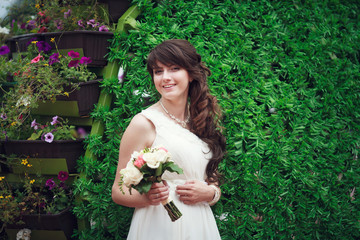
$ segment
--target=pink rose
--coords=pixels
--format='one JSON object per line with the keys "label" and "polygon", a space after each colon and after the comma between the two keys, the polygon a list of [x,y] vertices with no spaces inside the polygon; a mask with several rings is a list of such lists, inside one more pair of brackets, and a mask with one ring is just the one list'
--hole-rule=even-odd
{"label": "pink rose", "polygon": [[168,150],[163,147],[160,147],[157,149],[162,150],[166,152],[168,152]]}
{"label": "pink rose", "polygon": [[134,162],[134,165],[138,168],[140,169],[146,162],[145,161],[143,158],[143,154],[141,154],[141,156],[140,154]]}

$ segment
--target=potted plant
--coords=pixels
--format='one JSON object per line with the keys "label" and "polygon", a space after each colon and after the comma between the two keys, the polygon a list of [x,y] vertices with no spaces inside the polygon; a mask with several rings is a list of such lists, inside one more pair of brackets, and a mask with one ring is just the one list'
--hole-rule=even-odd
{"label": "potted plant", "polygon": [[[18,58],[16,67],[12,69],[11,75],[16,83],[14,87],[5,92],[3,102],[0,108],[1,119],[5,120],[4,127],[6,128],[9,124],[17,127],[22,124],[30,114],[32,110],[37,108],[41,102],[55,102],[58,97],[63,96],[62,100],[70,97],[71,93],[76,92],[83,85],[89,86],[94,85],[97,91],[97,93],[88,104],[92,107],[97,101],[99,93],[98,82],[96,75],[89,70],[87,66],[93,59],[86,57],[80,57],[80,53],[73,51],[69,51],[66,55],[62,55],[55,46],[55,52],[51,51],[52,47],[44,41],[33,41],[29,46],[28,51],[23,53]],[[88,114],[91,109],[88,109],[84,114]],[[81,97],[76,100],[81,100]],[[87,84],[82,83],[87,82]]]}
{"label": "potted plant", "polygon": [[13,182],[8,182],[5,176],[0,176],[0,222],[2,223],[1,230],[5,228],[10,235],[9,229],[15,229],[28,228],[32,230],[62,230],[67,238],[71,240],[71,236],[76,225],[76,219],[74,215],[71,211],[71,208],[74,197],[71,184],[69,182],[69,173],[62,171],[58,172],[57,177],[44,178],[42,175],[35,176],[31,175],[25,170],[33,168],[26,159],[19,159],[20,164],[25,168],[23,177],[21,181],[17,183]]}
{"label": "potted plant", "polygon": [[104,56],[108,53],[109,41],[113,36],[107,16],[104,15],[104,10],[100,4],[96,1],[40,1],[38,0],[34,8],[35,18],[23,23],[13,24],[12,32],[15,36],[7,40],[8,45],[12,56],[18,51],[25,52],[30,41],[44,41],[50,44],[50,39],[55,39],[59,49],[69,50],[76,49],[82,57],[84,55],[92,58],[93,62],[88,65],[94,67],[101,67],[105,66],[107,62]]}
{"label": "potted plant", "polygon": [[[34,118],[30,124],[24,125],[21,131],[16,128],[9,127],[9,129],[0,133],[1,144],[4,152],[3,157],[6,159],[11,157],[9,156],[27,157],[29,162],[34,166],[34,174],[38,171],[44,173],[51,174],[55,171],[59,171],[59,169],[72,173],[76,173],[77,161],[84,152],[84,147],[83,140],[87,134],[86,130],[83,128],[75,128],[75,126],[68,125],[67,121],[57,116],[54,116],[51,122],[47,122],[46,124],[40,124]],[[24,170],[15,165],[10,170],[15,173],[20,173]]]}

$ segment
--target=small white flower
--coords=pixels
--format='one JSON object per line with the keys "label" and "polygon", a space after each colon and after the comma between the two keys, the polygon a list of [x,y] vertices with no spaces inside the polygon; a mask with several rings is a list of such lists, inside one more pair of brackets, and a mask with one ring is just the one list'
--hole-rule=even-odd
{"label": "small white flower", "polygon": [[0,33],[7,34],[9,34],[10,30],[8,28],[4,27],[0,27]]}
{"label": "small white flower", "polygon": [[21,98],[17,101],[16,105],[17,107],[22,105],[27,106],[30,104],[30,100],[31,100],[30,96],[21,96]]}

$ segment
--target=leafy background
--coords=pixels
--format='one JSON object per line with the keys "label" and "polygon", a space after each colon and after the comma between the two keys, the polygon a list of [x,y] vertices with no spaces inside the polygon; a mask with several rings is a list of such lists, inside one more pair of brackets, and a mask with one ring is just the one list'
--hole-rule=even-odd
{"label": "leafy background", "polygon": [[[125,239],[131,221],[132,209],[116,205],[111,201],[111,188],[115,175],[120,139],[132,116],[142,110],[149,101],[154,103],[158,98],[146,70],[146,57],[152,48],[164,40],[175,38],[188,39],[197,49],[213,73],[209,80],[211,92],[217,97],[224,113],[223,124],[227,142],[227,154],[220,167],[224,177],[221,201],[213,207],[222,239],[356,239],[360,237],[359,194],[360,173],[358,156],[360,143],[360,83],[359,58],[360,52],[360,10],[358,1],[278,1],[263,0],[255,1],[216,0],[186,1],[155,1],[135,0],[143,12],[138,18],[138,28],[126,34],[117,34],[113,40],[108,60],[119,61],[126,70],[125,82],[121,83],[116,79],[105,79],[103,86],[108,92],[113,94],[113,105],[110,109],[100,108],[91,115],[105,124],[105,138],[93,137],[87,141],[99,161],[81,160],[80,169],[87,175],[76,181],[77,189],[87,201],[78,204],[74,210],[79,218],[91,218],[92,228],[78,233],[80,239]],[[143,99],[142,93],[149,93],[151,98]]]}

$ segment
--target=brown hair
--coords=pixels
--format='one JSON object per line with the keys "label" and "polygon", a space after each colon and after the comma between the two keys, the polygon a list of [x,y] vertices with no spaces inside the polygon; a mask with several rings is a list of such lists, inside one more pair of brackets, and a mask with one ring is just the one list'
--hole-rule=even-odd
{"label": "brown hair", "polygon": [[219,120],[221,116],[221,112],[217,103],[217,99],[209,93],[209,89],[207,83],[207,77],[211,75],[211,71],[201,62],[201,56],[197,53],[195,48],[188,41],[179,39],[175,39],[162,42],[151,51],[148,57],[147,66],[147,70],[153,79],[153,69],[157,67],[157,61],[168,66],[173,65],[179,66],[187,70],[192,80],[189,86],[190,112],[191,120],[189,124],[190,130],[206,143],[207,143],[212,153],[212,157],[209,162],[206,168],[206,172],[209,182],[218,182],[220,176],[218,172],[218,166],[221,160],[223,159],[225,151],[225,138],[220,131]]}

